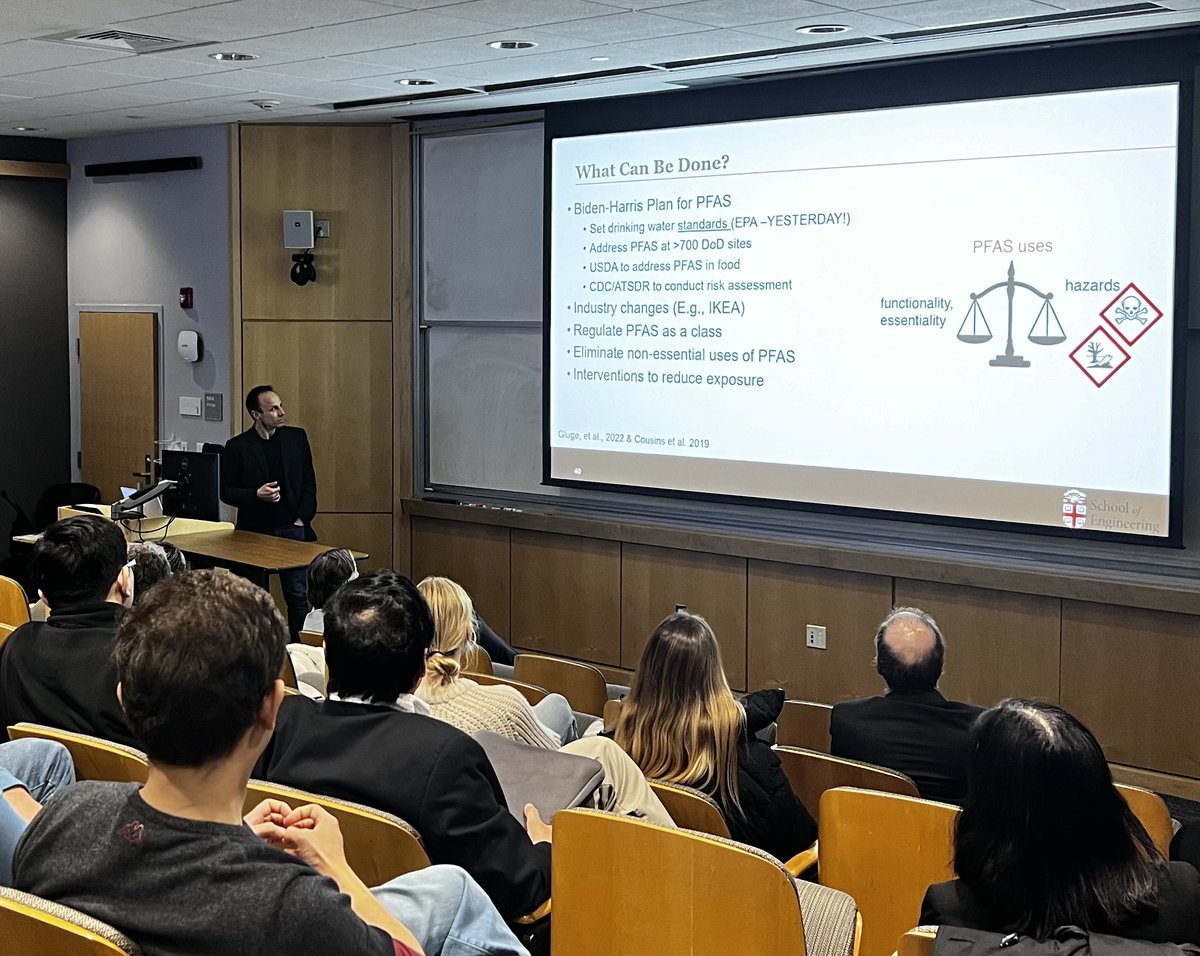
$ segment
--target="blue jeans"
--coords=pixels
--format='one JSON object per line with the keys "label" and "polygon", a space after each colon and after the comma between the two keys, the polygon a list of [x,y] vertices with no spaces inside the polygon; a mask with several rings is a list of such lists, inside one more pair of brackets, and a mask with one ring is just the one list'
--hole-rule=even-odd
{"label": "blue jeans", "polygon": [[[294,639],[303,627],[303,622],[308,612],[308,604],[306,592],[306,568],[298,568],[278,571],[282,594],[287,607],[289,630]],[[289,525],[275,531],[273,536],[300,541],[304,541],[306,530],[303,526]]]}
{"label": "blue jeans", "polygon": [[539,721],[559,737],[561,744],[566,744],[579,738],[579,733],[574,712],[566,698],[558,693],[551,693],[532,708]]}
{"label": "blue jeans", "polygon": [[[73,783],[75,779],[74,768],[69,752],[59,743],[28,738],[20,740],[0,743],[0,791],[6,791],[15,787],[24,787],[40,804],[57,790]],[[0,794],[0,886],[12,886],[12,862],[16,846],[27,825],[26,821],[16,812]]]}
{"label": "blue jeans", "polygon": [[467,872],[456,866],[434,865],[401,876],[371,890],[380,903],[412,932],[428,956],[528,956],[528,952],[518,941],[486,894]]}

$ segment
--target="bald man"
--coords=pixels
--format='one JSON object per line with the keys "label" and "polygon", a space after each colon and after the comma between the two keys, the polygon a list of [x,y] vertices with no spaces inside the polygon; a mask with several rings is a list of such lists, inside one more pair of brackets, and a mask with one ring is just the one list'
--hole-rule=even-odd
{"label": "bald man", "polygon": [[875,636],[876,654],[875,667],[889,688],[884,696],[864,698],[834,705],[831,717],[831,754],[879,765],[907,774],[915,782],[922,797],[961,805],[966,793],[966,771],[970,727],[983,708],[967,703],[947,700],[936,688],[943,669],[945,641],[933,617],[918,608],[896,607],[881,624]]}

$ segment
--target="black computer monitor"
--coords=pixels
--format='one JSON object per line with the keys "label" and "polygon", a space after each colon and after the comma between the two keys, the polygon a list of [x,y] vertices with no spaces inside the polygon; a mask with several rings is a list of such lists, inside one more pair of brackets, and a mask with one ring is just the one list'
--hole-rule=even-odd
{"label": "black computer monitor", "polygon": [[171,516],[216,521],[220,520],[219,481],[219,455],[212,453],[162,450],[159,478],[173,480],[177,483],[164,497],[164,513]]}

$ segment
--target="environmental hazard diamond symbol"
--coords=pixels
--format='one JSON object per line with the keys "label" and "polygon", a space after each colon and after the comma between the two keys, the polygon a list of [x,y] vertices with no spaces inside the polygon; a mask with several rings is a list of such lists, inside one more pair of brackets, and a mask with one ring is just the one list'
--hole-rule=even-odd
{"label": "environmental hazard diamond symbol", "polygon": [[1130,360],[1130,356],[1104,325],[1098,325],[1070,354],[1071,359],[1089,380],[1098,387],[1102,386],[1121,368]]}
{"label": "environmental hazard diamond symbol", "polygon": [[1162,317],[1163,312],[1131,281],[1117,295],[1100,313],[1124,341],[1127,345],[1132,345],[1139,339]]}

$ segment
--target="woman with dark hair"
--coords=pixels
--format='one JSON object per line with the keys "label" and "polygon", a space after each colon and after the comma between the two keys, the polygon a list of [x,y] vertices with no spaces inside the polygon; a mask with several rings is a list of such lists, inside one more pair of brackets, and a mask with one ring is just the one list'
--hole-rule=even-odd
{"label": "woman with dark hair", "polygon": [[739,701],[734,698],[725,676],[715,635],[705,618],[682,611],[666,617],[649,638],[612,735],[647,777],[688,785],[707,792],[721,807],[733,838],[764,850],[785,861],[808,847],[818,835],[815,821],[792,790],[777,757],[768,744],[752,736],[775,720],[783,706],[782,690],[760,690]]}
{"label": "woman with dark hair", "polygon": [[306,574],[306,596],[311,608],[303,622],[303,630],[324,633],[323,607],[336,590],[347,581],[358,577],[357,561],[348,549],[330,549],[319,554],[310,562]]}
{"label": "woman with dark hair", "polygon": [[1060,926],[1073,925],[1089,931],[1157,942],[1200,943],[1200,874],[1188,863],[1166,863],[1112,782],[1107,762],[1095,737],[1079,721],[1057,706],[1014,698],[980,715],[973,729],[966,800],[955,833],[955,868],[959,879],[929,887],[922,905],[920,923],[953,925],[1044,939]]}

